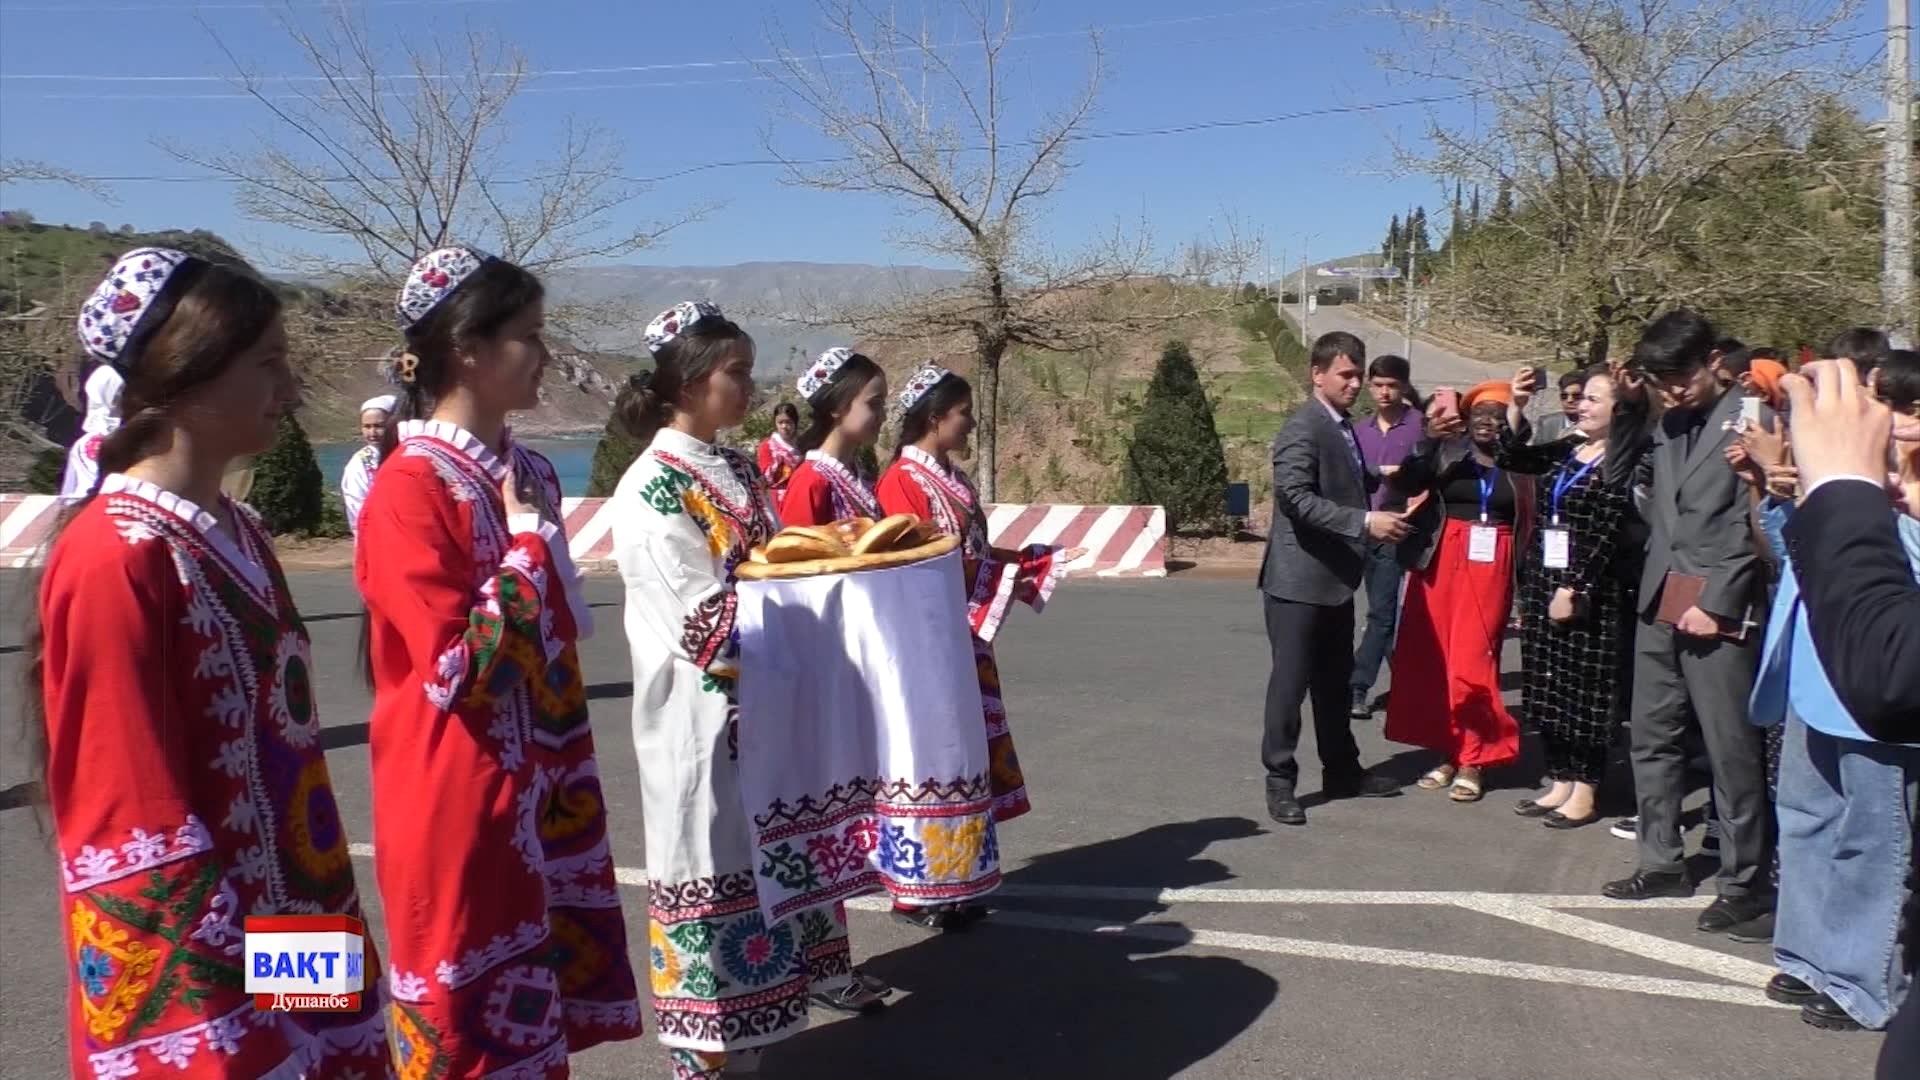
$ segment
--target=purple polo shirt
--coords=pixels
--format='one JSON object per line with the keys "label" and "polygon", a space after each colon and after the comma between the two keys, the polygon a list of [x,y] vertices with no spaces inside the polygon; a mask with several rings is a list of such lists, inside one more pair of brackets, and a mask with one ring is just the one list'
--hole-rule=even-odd
{"label": "purple polo shirt", "polygon": [[[1424,417],[1416,409],[1405,408],[1396,422],[1383,432],[1375,415],[1354,419],[1353,428],[1364,461],[1369,472],[1376,472],[1383,467],[1398,467],[1412,454],[1424,434]],[[1383,482],[1371,497],[1371,507],[1376,510],[1386,509],[1390,496],[1387,485]]]}

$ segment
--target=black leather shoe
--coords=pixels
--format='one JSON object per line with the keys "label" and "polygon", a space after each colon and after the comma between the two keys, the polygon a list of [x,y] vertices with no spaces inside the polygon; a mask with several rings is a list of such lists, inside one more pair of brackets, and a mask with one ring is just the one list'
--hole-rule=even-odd
{"label": "black leather shoe", "polygon": [[1728,938],[1736,943],[1747,944],[1759,944],[1770,943],[1774,938],[1775,918],[1774,912],[1768,911],[1756,917],[1730,927],[1727,931]]}
{"label": "black leather shoe", "polygon": [[1398,796],[1402,793],[1400,785],[1385,777],[1364,770],[1354,774],[1335,775],[1323,774],[1323,794],[1328,800],[1354,798],[1378,798]]}
{"label": "black leather shoe", "polygon": [[1666,873],[1638,871],[1630,877],[1607,883],[1602,887],[1602,895],[1610,899],[1635,901],[1656,898],[1676,897],[1681,899],[1695,895],[1695,887],[1683,872]]}
{"label": "black leather shoe", "polygon": [[1531,818],[1540,818],[1557,811],[1557,807],[1545,807],[1540,805],[1532,799],[1524,799],[1514,805],[1514,813],[1522,817]]}
{"label": "black leather shoe", "polygon": [[1801,1014],[1803,1021],[1817,1028],[1830,1031],[1860,1031],[1864,1028],[1827,995],[1821,994],[1802,1005]]}
{"label": "black leather shoe", "polygon": [[1806,1004],[1816,998],[1823,996],[1808,984],[1801,980],[1785,973],[1777,973],[1766,986],[1765,993],[1768,998],[1778,1003],[1797,1006]]}
{"label": "black leather shoe", "polygon": [[1711,933],[1724,933],[1736,926],[1770,913],[1773,907],[1771,899],[1751,896],[1719,896],[1701,914],[1696,925],[1700,931]]}
{"label": "black leather shoe", "polygon": [[1544,815],[1543,822],[1545,828],[1557,830],[1569,830],[1579,828],[1596,823],[1602,816],[1596,811],[1583,818],[1571,818],[1556,809]]}
{"label": "black leather shoe", "polygon": [[1303,826],[1308,822],[1305,810],[1291,790],[1267,792],[1267,808],[1269,815],[1276,823],[1293,826]]}

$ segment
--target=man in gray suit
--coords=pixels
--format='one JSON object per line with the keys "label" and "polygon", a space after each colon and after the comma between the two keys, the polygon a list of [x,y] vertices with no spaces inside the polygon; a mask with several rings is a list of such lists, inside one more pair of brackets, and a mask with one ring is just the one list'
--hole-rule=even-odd
{"label": "man in gray suit", "polygon": [[1259,577],[1272,656],[1262,748],[1269,815],[1279,824],[1305,825],[1305,813],[1295,794],[1299,770],[1295,755],[1302,731],[1302,705],[1311,692],[1317,745],[1323,768],[1323,791],[1327,798],[1398,795],[1399,786],[1362,768],[1348,713],[1355,624],[1354,596],[1362,579],[1367,541],[1398,542],[1409,530],[1404,514],[1369,510],[1369,493],[1381,478],[1367,471],[1347,415],[1359,393],[1366,360],[1364,344],[1352,334],[1333,331],[1315,341],[1310,360],[1313,394],[1276,436],[1272,450],[1275,513]]}
{"label": "man in gray suit", "polygon": [[1647,484],[1641,511],[1650,533],[1639,589],[1632,693],[1631,756],[1639,809],[1639,868],[1633,876],[1604,886],[1607,897],[1630,900],[1692,895],[1680,835],[1681,802],[1685,792],[1689,708],[1700,725],[1711,766],[1714,804],[1721,827],[1719,897],[1699,918],[1699,929],[1717,933],[1772,911],[1770,869],[1773,840],[1762,733],[1749,723],[1747,703],[1758,664],[1759,628],[1765,625],[1765,580],[1749,521],[1749,496],[1723,457],[1741,419],[1741,396],[1721,388],[1713,369],[1715,333],[1707,319],[1681,309],[1650,324],[1634,350],[1631,365],[1660,392],[1668,407],[1659,420],[1639,475]]}

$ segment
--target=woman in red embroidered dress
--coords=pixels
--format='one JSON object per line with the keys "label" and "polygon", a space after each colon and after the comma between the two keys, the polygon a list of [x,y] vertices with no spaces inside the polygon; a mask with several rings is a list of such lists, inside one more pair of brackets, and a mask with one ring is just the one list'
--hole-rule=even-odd
{"label": "woman in red embroidered dress", "polygon": [[812,414],[809,426],[798,438],[797,446],[805,459],[793,475],[780,511],[784,526],[816,526],[854,517],[876,519],[882,516],[871,480],[860,473],[858,453],[877,443],[886,412],[887,384],[885,373],[873,360],[846,347],[835,347],[822,354],[798,380],[798,388],[809,403]]}
{"label": "woman in red embroidered dress", "polygon": [[[966,448],[975,425],[970,384],[957,374],[927,364],[911,375],[895,403],[903,418],[895,459],[878,482],[877,497],[885,514],[912,513],[946,533],[962,537],[969,615],[987,727],[995,821],[1005,822],[1030,810],[1025,783],[1007,723],[992,641],[1015,599],[1043,611],[1065,567],[1085,553],[1036,545],[1017,552],[990,546],[985,511],[969,478],[951,464],[950,455]],[[959,928],[984,913],[976,904],[953,908],[895,909],[895,917],[927,929]]]}
{"label": "woman in red embroidered dress", "polygon": [[375,694],[370,733],[376,861],[390,944],[393,1060],[400,1077],[567,1076],[569,1053],[640,1034],[639,1004],[615,879],[576,643],[592,631],[556,511],[561,493],[553,468],[541,455],[511,443],[507,414],[535,406],[549,353],[542,339],[543,289],[521,268],[464,247],[433,251],[415,264],[397,303],[409,350],[395,365],[401,391],[390,447],[361,515],[354,574],[368,610],[368,663]]}
{"label": "woman in red embroidered dress", "polygon": [[777,507],[782,503],[792,476],[802,462],[803,453],[794,443],[799,421],[798,409],[790,403],[782,402],[774,408],[774,431],[758,445],[757,464],[764,481],[768,484]]}
{"label": "woman in red embroidered dress", "polygon": [[99,478],[74,508],[50,550],[29,646],[32,707],[44,710],[46,792],[59,848],[67,939],[70,1070],[75,1078],[154,1076],[248,1080],[269,1075],[338,1080],[384,1074],[383,991],[371,941],[360,1010],[345,1014],[260,1012],[244,989],[243,920],[246,915],[361,915],[346,837],[333,797],[312,692],[309,643],[266,532],[252,512],[220,494],[228,462],[271,446],[280,419],[299,404],[277,297],[258,280],[175,251],[147,248],[124,256],[82,310],[79,333],[88,351],[124,376],[124,423],[102,441]]}

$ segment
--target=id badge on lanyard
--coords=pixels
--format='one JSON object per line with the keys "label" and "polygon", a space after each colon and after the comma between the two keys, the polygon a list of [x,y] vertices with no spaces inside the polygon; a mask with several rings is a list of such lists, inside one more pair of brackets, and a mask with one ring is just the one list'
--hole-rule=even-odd
{"label": "id badge on lanyard", "polygon": [[1470,527],[1468,557],[1469,561],[1477,563],[1492,563],[1496,560],[1498,547],[1498,529],[1490,523],[1489,511],[1491,496],[1498,477],[1498,468],[1480,473],[1478,478],[1480,503],[1479,523]]}
{"label": "id badge on lanyard", "polygon": [[1603,460],[1597,457],[1585,463],[1578,471],[1570,471],[1568,464],[1563,464],[1551,494],[1551,526],[1542,532],[1543,554],[1543,566],[1547,569],[1562,570],[1570,568],[1570,531],[1561,524],[1560,507],[1565,495]]}

